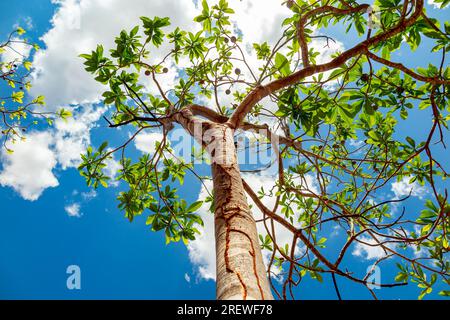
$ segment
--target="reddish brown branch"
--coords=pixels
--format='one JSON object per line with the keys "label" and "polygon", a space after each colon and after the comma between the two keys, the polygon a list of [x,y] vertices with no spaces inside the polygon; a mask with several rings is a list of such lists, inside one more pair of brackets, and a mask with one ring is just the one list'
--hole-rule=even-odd
{"label": "reddish brown branch", "polygon": [[242,102],[235,111],[228,122],[232,128],[238,128],[241,124],[246,116],[257,103],[266,97],[275,92],[286,87],[293,85],[302,79],[313,75],[319,73],[325,72],[339,67],[350,59],[356,56],[367,52],[370,47],[378,44],[402,32],[415,23],[422,13],[424,2],[423,0],[417,0],[415,10],[411,17],[402,21],[395,27],[365,40],[352,48],[342,53],[331,61],[327,63],[313,66],[308,66],[290,75],[274,81],[266,85],[261,85],[252,90]]}

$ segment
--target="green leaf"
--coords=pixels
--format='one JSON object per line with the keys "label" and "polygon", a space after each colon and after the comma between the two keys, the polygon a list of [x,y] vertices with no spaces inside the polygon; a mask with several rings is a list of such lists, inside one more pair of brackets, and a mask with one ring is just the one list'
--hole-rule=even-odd
{"label": "green leaf", "polygon": [[99,181],[101,185],[105,188],[108,188],[108,185],[106,181],[102,179],[99,180]]}
{"label": "green leaf", "polygon": [[439,295],[442,296],[446,297],[450,297],[450,291],[446,290],[443,290],[439,292]]}
{"label": "green leaf", "polygon": [[170,25],[170,18],[166,17],[162,18],[158,17],[153,17],[155,18],[151,19],[147,17],[141,17],[144,27],[144,33],[148,36],[147,41],[148,42],[152,41],[151,42],[157,47],[158,47],[162,44],[163,40],[164,33],[162,32],[161,28],[166,27]]}
{"label": "green leaf", "polygon": [[402,108],[400,112],[400,115],[403,120],[406,120],[407,119],[409,114],[407,110],[404,108]]}
{"label": "green leaf", "polygon": [[109,141],[105,141],[105,143],[104,141],[98,149],[98,152],[101,153],[106,149],[109,143],[107,142]]}
{"label": "green leaf", "polygon": [[67,119],[71,117],[72,117],[72,112],[66,109],[63,108],[59,110],[58,115],[59,117],[65,121],[69,120]]}
{"label": "green leaf", "polygon": [[408,274],[403,272],[399,272],[397,276],[395,277],[395,281],[398,282],[406,282],[408,278]]}
{"label": "green leaf", "polygon": [[43,106],[41,105],[45,105],[45,97],[41,95],[40,95],[34,99],[33,102],[34,103]]}
{"label": "green leaf", "polygon": [[31,70],[32,64],[31,62],[27,61],[26,60],[23,64],[24,67],[29,71]]}
{"label": "green leaf", "polygon": [[20,91],[18,92],[13,92],[11,96],[12,100],[15,102],[19,103],[23,103],[24,93],[25,92]]}
{"label": "green leaf", "polygon": [[278,52],[277,53],[275,57],[275,66],[278,70],[284,76],[291,74],[289,61],[288,60],[285,56]]}
{"label": "green leaf", "polygon": [[192,213],[197,211],[203,204],[203,201],[197,201],[193,203],[189,206],[189,207],[186,212],[188,213]]}
{"label": "green leaf", "polygon": [[443,248],[447,249],[449,248],[449,244],[448,240],[446,236],[443,236],[442,242]]}
{"label": "green leaf", "polygon": [[153,224],[154,218],[155,220],[156,215],[151,215],[149,216],[148,216],[146,221],[146,225],[150,225]]}
{"label": "green leaf", "polygon": [[368,132],[368,136],[374,141],[377,142],[381,141],[381,137],[378,132],[377,132],[373,130],[372,130]]}
{"label": "green leaf", "polygon": [[26,33],[26,32],[23,28],[19,27],[18,27],[16,31],[19,35],[22,35]]}
{"label": "green leaf", "polygon": [[412,140],[412,138],[408,136],[409,137],[406,137],[407,142],[414,148],[415,148],[416,144],[414,140],[413,138]]}

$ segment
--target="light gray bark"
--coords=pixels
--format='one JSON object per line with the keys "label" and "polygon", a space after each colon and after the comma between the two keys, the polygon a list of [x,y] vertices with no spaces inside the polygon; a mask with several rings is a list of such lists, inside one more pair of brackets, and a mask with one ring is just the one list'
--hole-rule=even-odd
{"label": "light gray bark", "polygon": [[222,300],[236,299],[261,300],[273,299],[270,288],[259,244],[255,221],[248,206],[237,164],[225,167],[213,164],[212,169],[214,182],[215,222],[217,285],[217,299]]}
{"label": "light gray bark", "polygon": [[195,117],[189,109],[185,109],[175,116],[175,120],[183,126],[210,154],[212,162],[212,172],[214,191],[216,256],[216,296],[218,300],[272,300],[273,298],[259,243],[256,223],[248,205],[237,160],[237,155],[234,143],[234,130],[227,125],[203,120]]}

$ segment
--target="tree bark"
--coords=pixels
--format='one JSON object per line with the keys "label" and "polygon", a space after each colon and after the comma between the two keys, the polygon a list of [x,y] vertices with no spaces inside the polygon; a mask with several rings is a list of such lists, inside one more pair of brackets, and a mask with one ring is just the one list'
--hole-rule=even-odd
{"label": "tree bark", "polygon": [[192,110],[185,108],[175,116],[175,120],[183,126],[208,152],[211,157],[214,194],[216,254],[216,296],[218,300],[272,300],[273,298],[259,243],[256,223],[248,204],[237,160],[237,154],[234,142],[234,131],[228,124],[206,121],[193,116]]}
{"label": "tree bark", "polygon": [[216,295],[218,300],[269,300],[273,299],[258,239],[258,235],[255,221],[248,205],[237,160],[237,156],[233,136],[233,130],[226,125],[217,125],[217,129],[213,130],[213,150],[209,150],[212,158],[212,173],[214,189],[215,223],[216,255]]}

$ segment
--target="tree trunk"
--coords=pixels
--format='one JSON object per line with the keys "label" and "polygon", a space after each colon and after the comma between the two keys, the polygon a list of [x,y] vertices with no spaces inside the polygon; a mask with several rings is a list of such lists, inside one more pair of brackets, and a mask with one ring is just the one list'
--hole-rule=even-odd
{"label": "tree trunk", "polygon": [[214,150],[209,150],[212,158],[212,172],[214,188],[215,222],[216,256],[216,295],[219,300],[241,299],[246,300],[273,300],[265,267],[262,258],[255,221],[248,205],[237,160],[236,150],[233,137],[233,130],[225,125],[218,125],[216,129],[211,130],[214,142]]}
{"label": "tree trunk", "polygon": [[175,118],[210,154],[212,162],[212,171],[214,190],[216,252],[216,296],[218,300],[273,300],[265,266],[263,262],[255,221],[248,205],[237,160],[237,155],[234,143],[234,131],[226,124],[221,124],[203,120],[195,117],[189,109],[185,108],[181,112],[177,113]]}

